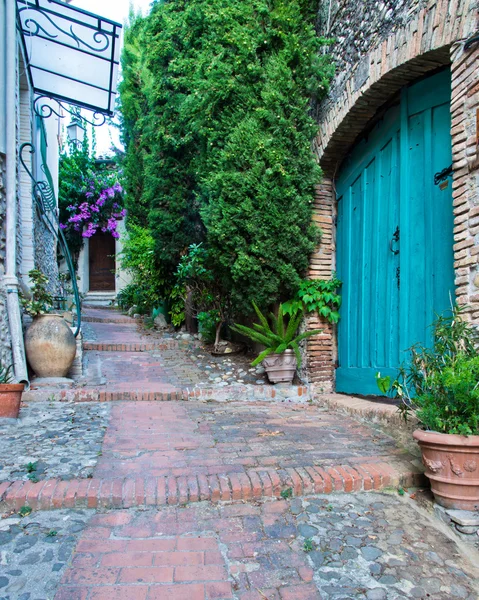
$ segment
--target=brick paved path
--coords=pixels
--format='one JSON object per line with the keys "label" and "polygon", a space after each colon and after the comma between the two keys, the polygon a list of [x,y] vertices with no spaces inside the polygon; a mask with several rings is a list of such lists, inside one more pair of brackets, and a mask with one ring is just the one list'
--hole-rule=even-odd
{"label": "brick paved path", "polygon": [[[5,511],[28,505],[35,511],[23,528],[20,519],[0,531],[0,588],[1,600],[49,600],[56,585],[55,600],[325,600],[333,599],[394,600],[401,598],[478,599],[472,573],[455,542],[436,529],[434,522],[397,496],[396,487],[421,480],[414,458],[396,447],[391,437],[369,426],[317,406],[282,403],[194,402],[114,402],[109,405],[109,421],[91,478],[65,480],[44,478],[36,483],[27,480],[0,483],[0,500]],[[138,331],[131,321],[112,311],[90,310],[87,325],[87,343],[99,346],[86,352],[90,377],[105,378],[107,390],[166,390],[198,377],[187,361],[187,350],[179,352]],[[42,549],[44,544],[57,542],[47,534],[49,517],[45,510],[62,508],[79,517],[76,529],[63,531],[58,519],[53,528],[63,551],[58,554]],[[24,565],[35,565],[31,577],[44,581],[46,565],[55,560],[47,587],[26,591]],[[36,513],[44,531],[35,541],[28,534],[33,525]],[[28,550],[34,541],[37,549],[18,561],[15,555]],[[131,351],[136,344],[156,348],[147,352]],[[54,462],[40,455],[47,469],[58,470]],[[386,488],[393,490],[392,496],[369,491]],[[52,425],[56,435],[67,436],[57,425]],[[54,460],[67,459],[64,448]],[[101,423],[90,434],[96,441]],[[122,348],[113,352],[112,343]]]}

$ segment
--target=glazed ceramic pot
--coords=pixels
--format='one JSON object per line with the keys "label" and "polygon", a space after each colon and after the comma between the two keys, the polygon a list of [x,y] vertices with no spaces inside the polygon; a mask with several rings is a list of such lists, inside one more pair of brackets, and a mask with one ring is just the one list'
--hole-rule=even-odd
{"label": "glazed ceramic pot", "polygon": [[265,358],[262,362],[269,379],[271,383],[292,382],[295,374],[297,365],[296,357],[293,351],[289,349],[280,354],[273,354]]}
{"label": "glazed ceramic pot", "polygon": [[0,384],[0,418],[10,418],[14,419],[18,418],[22,394],[24,390],[24,384]]}
{"label": "glazed ceramic pot", "polygon": [[431,487],[437,503],[447,508],[475,511],[479,510],[479,436],[463,436],[418,430],[413,433],[421,448],[425,473],[431,483]]}
{"label": "glazed ceramic pot", "polygon": [[53,378],[66,377],[73,363],[76,352],[76,341],[72,331],[61,315],[53,314],[37,315],[27,330],[25,337],[25,346],[28,362],[37,376],[43,378]]}

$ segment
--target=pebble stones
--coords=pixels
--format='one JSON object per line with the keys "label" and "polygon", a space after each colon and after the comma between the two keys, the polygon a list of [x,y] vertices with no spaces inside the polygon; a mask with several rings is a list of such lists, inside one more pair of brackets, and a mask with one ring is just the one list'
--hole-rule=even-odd
{"label": "pebble stones", "polygon": [[47,402],[36,402],[23,407],[17,423],[0,423],[0,481],[17,480],[38,480],[54,478],[70,479],[76,477],[87,477],[92,473],[101,450],[105,429],[109,421],[110,407],[106,404],[94,403],[82,404]]}
{"label": "pebble stones", "polygon": [[296,518],[298,537],[295,547],[304,549],[306,543],[311,550],[308,555],[319,595],[323,600],[349,599],[362,600],[400,600],[407,598],[446,600],[453,598],[464,598],[468,600],[477,600],[477,592],[472,574],[468,574],[467,562],[439,527],[435,529],[418,514],[412,506],[391,495],[374,493],[363,493],[355,495],[337,494],[333,496],[310,498],[295,498],[290,503],[290,512]]}
{"label": "pebble stones", "polygon": [[14,516],[0,520],[1,531],[0,540],[0,598],[12,600],[31,600],[52,598],[62,576],[66,565],[72,556],[73,550],[88,520],[94,511],[82,510],[61,510],[31,513],[28,517],[21,518]]}

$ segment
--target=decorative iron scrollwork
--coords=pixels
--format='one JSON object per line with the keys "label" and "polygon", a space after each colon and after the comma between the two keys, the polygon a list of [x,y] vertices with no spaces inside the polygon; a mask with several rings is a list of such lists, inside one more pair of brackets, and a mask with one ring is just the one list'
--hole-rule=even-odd
{"label": "decorative iron scrollwork", "polygon": [[434,184],[437,185],[446,180],[453,172],[453,166],[451,165],[451,166],[446,168],[439,172],[434,175]]}
{"label": "decorative iron scrollwork", "polygon": [[[108,49],[110,45],[110,37],[103,31],[99,30],[95,30],[92,37],[96,47],[88,43],[77,35],[73,29],[73,24],[70,25],[69,31],[64,29],[57,23],[45,12],[41,8],[29,4],[19,9],[18,13],[20,20],[22,33],[26,36],[38,36],[42,34],[48,38],[54,40],[60,37],[53,32],[49,31],[33,18],[28,16],[23,22],[20,15],[25,11],[32,11],[40,14],[42,18],[47,20],[57,31],[72,39],[80,49],[82,45],[94,52],[101,53]],[[57,16],[61,19],[61,14]]]}
{"label": "decorative iron scrollwork", "polygon": [[[45,95],[40,95],[35,98],[33,105],[34,111],[36,115],[43,119],[47,119],[54,115],[60,118],[65,118],[65,115],[61,113],[61,109],[73,117],[80,118],[84,122],[92,126],[97,127],[104,125],[106,121],[106,115],[98,112],[89,111],[94,114],[91,120],[80,114],[78,107],[74,107],[57,99],[55,99]],[[58,111],[49,103],[41,104],[41,101],[55,102],[58,106]],[[86,110],[83,107],[82,110]]]}

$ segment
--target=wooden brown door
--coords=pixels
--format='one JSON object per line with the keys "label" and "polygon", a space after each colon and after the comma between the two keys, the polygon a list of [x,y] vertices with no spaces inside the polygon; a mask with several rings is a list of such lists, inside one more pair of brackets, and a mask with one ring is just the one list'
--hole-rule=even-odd
{"label": "wooden brown door", "polygon": [[89,291],[115,291],[115,240],[109,232],[104,233],[99,231],[89,239]]}

